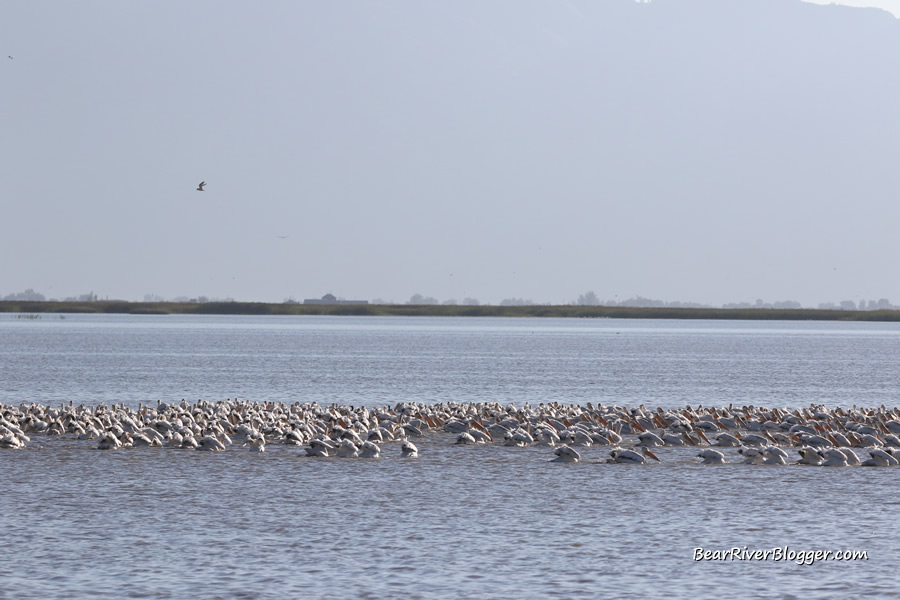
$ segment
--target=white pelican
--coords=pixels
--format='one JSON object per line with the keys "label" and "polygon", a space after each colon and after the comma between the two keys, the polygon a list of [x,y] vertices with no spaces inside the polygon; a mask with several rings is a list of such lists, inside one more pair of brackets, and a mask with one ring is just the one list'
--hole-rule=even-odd
{"label": "white pelican", "polygon": [[602,429],[599,433],[591,437],[599,437],[605,439],[606,441],[604,444],[602,440],[594,442],[603,445],[609,445],[618,444],[622,442],[622,437],[617,432],[610,429]]}
{"label": "white pelican", "polygon": [[891,447],[896,448],[900,447],[900,437],[892,433],[884,435],[884,445]]}
{"label": "white pelican", "polygon": [[526,446],[534,444],[535,440],[529,431],[520,427],[512,433],[512,439],[518,442],[519,446],[520,445]]}
{"label": "white pelican", "polygon": [[395,436],[394,429],[382,426],[379,426],[378,429],[384,442],[395,441]]}
{"label": "white pelican", "polygon": [[591,445],[612,446],[616,445],[622,441],[620,437],[616,442],[612,439],[601,433],[591,433],[589,436],[591,440]]}
{"label": "white pelican", "polygon": [[466,422],[461,421],[454,418],[447,421],[444,425],[443,430],[449,433],[455,433],[459,434],[468,431],[469,426]]}
{"label": "white pelican", "polygon": [[816,448],[809,447],[803,447],[798,451],[801,457],[797,464],[820,466],[823,464],[823,457]]}
{"label": "white pelican", "polygon": [[337,448],[336,452],[336,456],[342,458],[355,458],[359,456],[357,446],[351,441],[347,439],[343,439]]}
{"label": "white pelican", "polygon": [[743,445],[749,446],[760,447],[767,445],[772,441],[766,437],[762,435],[754,434],[746,434],[742,436],[741,435],[740,440]]}
{"label": "white pelican", "polygon": [[689,445],[693,446],[697,445],[696,441],[685,432],[676,433],[666,432],[660,437],[666,446],[685,446]]}
{"label": "white pelican", "polygon": [[0,448],[15,449],[19,449],[25,446],[15,434],[9,433],[0,438]]}
{"label": "white pelican", "polygon": [[699,429],[705,430],[711,433],[720,429],[720,427],[714,422],[710,420],[701,420],[696,423],[695,427]]}
{"label": "white pelican", "polygon": [[465,431],[458,434],[455,444],[460,445],[473,444],[477,443],[475,439],[469,432]]}
{"label": "white pelican", "polygon": [[207,451],[225,451],[225,445],[213,436],[203,436],[197,443],[197,449]]}
{"label": "white pelican", "polygon": [[742,445],[741,440],[734,436],[730,434],[726,433],[721,433],[716,436],[716,441],[715,446],[726,447],[737,447]]}
{"label": "white pelican", "polygon": [[488,432],[492,439],[494,438],[503,439],[509,432],[509,428],[506,427],[498,423],[494,423],[486,428]]}
{"label": "white pelican", "polygon": [[[691,408],[669,411],[603,405],[582,407],[551,402],[517,407],[513,404],[444,402],[432,406],[408,401],[380,409],[336,405],[260,403],[227,399],[223,402],[169,403],[158,401],[155,408],[139,405],[136,411],[120,404],[90,408],[69,406],[47,407],[36,404],[0,405],[0,441],[0,445],[11,446],[29,442],[26,435],[51,435],[97,440],[107,434],[100,447],[121,447],[158,444],[188,448],[226,447],[272,436],[283,444],[310,444],[307,455],[335,455],[334,445],[346,437],[360,453],[364,440],[380,445],[392,439],[402,442],[407,435],[425,435],[442,430],[462,433],[465,428],[476,442],[491,442],[508,437],[508,443],[523,444],[610,445],[612,462],[633,462],[636,454],[646,463],[649,455],[640,453],[641,448],[657,444],[708,446],[704,431],[719,433],[715,446],[742,446],[743,459],[749,462],[759,460],[749,447],[759,450],[765,464],[781,463],[785,456],[768,445],[800,448],[800,464],[819,464],[827,448],[844,450],[841,458],[831,453],[827,465],[860,464],[859,456],[848,448],[864,447],[867,465],[891,465],[900,455],[891,451],[900,447],[900,409],[877,408],[829,409],[819,405],[795,410],[759,407]],[[627,435],[639,445],[630,451],[615,447],[623,444],[620,433]],[[312,442],[312,438],[327,439],[321,443]],[[201,440],[203,435],[218,441]]]}
{"label": "white pelican", "polygon": [[708,438],[704,433],[702,429],[697,429],[694,433],[689,433],[686,435],[690,438],[698,445],[700,444],[700,440],[702,440],[706,443],[712,445]]}
{"label": "white pelican", "polygon": [[607,463],[640,464],[646,463],[646,457],[650,457],[657,461],[661,460],[648,448],[644,447],[642,454],[634,450],[617,448],[610,452],[611,459],[607,459]]}
{"label": "white pelican", "polygon": [[157,446],[162,445],[165,440],[164,436],[160,432],[153,428],[149,427],[145,427],[139,431],[146,437],[150,439],[155,441]]}
{"label": "white pelican", "polygon": [[423,431],[418,427],[410,423],[405,423],[400,427],[406,432],[408,436],[417,437],[424,437]]}
{"label": "white pelican", "polygon": [[835,446],[844,447],[849,447],[854,444],[845,436],[839,432],[830,432],[829,437],[833,442]]}
{"label": "white pelican", "polygon": [[14,448],[24,447],[26,443],[30,442],[30,439],[20,428],[13,424],[6,421],[0,425],[0,436],[5,438],[8,437],[12,438],[7,443],[16,445],[3,446],[6,447],[16,447]]}
{"label": "white pelican", "polygon": [[563,444],[555,449],[556,458],[553,459],[549,462],[573,463],[578,462],[580,458],[580,454],[575,450]]}
{"label": "white pelican", "polygon": [[248,438],[246,444],[250,446],[252,451],[261,452],[265,452],[265,436],[260,432],[256,435]]}
{"label": "white pelican", "polygon": [[835,445],[832,441],[820,435],[798,434],[797,438],[803,445],[823,448]]}
{"label": "white pelican", "polygon": [[100,440],[97,448],[102,450],[109,449],[117,449],[122,447],[122,445],[118,438],[110,432],[107,432]]}
{"label": "white pelican", "polygon": [[334,445],[328,441],[317,439],[313,439],[309,441],[309,446],[305,449],[307,456],[316,457],[323,457],[334,456],[336,449]]}
{"label": "white pelican", "polygon": [[670,424],[668,428],[671,432],[678,433],[686,433],[692,431],[691,421],[681,415],[673,414],[671,416]]}
{"label": "white pelican", "polygon": [[868,434],[857,434],[853,436],[855,439],[851,446],[858,447],[881,447],[883,444],[881,440],[874,435]]}
{"label": "white pelican", "polygon": [[521,429],[517,429],[509,432],[504,439],[504,446],[515,446],[520,447],[529,445],[534,442],[531,435]]}
{"label": "white pelican", "polygon": [[757,465],[764,464],[766,458],[760,449],[751,447],[743,447],[738,449],[738,453],[743,455],[745,457],[744,464],[752,464]]}
{"label": "white pelican", "polygon": [[176,431],[173,431],[168,434],[163,444],[164,447],[173,448],[181,448],[183,441],[183,436]]}
{"label": "white pelican", "polygon": [[583,431],[579,430],[575,430],[571,436],[571,443],[576,446],[585,447],[590,446],[594,444],[594,439],[590,435]]}
{"label": "white pelican", "polygon": [[661,446],[667,445],[666,444],[663,439],[657,435],[651,432],[645,432],[638,435],[639,443],[636,445],[648,447]]}
{"label": "white pelican", "polygon": [[848,425],[856,434],[863,435],[878,435],[883,432],[879,429],[870,425],[859,425],[855,427]]}
{"label": "white pelican", "polygon": [[341,434],[342,439],[350,440],[354,445],[358,447],[362,446],[363,442],[362,438],[356,431],[352,430],[344,430]]}
{"label": "white pelican", "polygon": [[787,465],[788,454],[782,449],[776,446],[768,446],[762,449],[762,452],[765,458],[764,464],[769,465]]}
{"label": "white pelican", "polygon": [[795,425],[790,428],[790,432],[795,435],[801,436],[806,435],[817,435],[817,430],[812,427],[804,425]]}
{"label": "white pelican", "polygon": [[242,424],[233,431],[232,436],[233,442],[242,444],[247,442],[250,438],[255,436],[259,433],[253,426],[246,424]]}
{"label": "white pelican", "polygon": [[847,457],[840,449],[834,448],[830,448],[823,451],[823,455],[824,461],[822,462],[822,466],[848,466]]}
{"label": "white pelican", "polygon": [[886,451],[877,448],[869,450],[870,457],[861,463],[864,466],[895,466],[900,465],[900,461]]}
{"label": "white pelican", "polygon": [[722,452],[712,449],[702,449],[696,456],[702,459],[702,464],[725,464],[726,462],[724,454]]}
{"label": "white pelican", "polygon": [[151,439],[151,437],[139,432],[131,434],[126,434],[126,437],[129,438],[132,447],[144,447],[159,446],[160,444],[155,437]]}
{"label": "white pelican", "polygon": [[770,434],[770,435],[774,443],[779,445],[790,446],[793,444],[793,440],[791,439],[790,435],[780,432],[774,432]]}
{"label": "white pelican", "polygon": [[417,448],[413,443],[409,441],[405,441],[401,446],[401,456],[405,458],[418,458],[418,452]]}
{"label": "white pelican", "polygon": [[847,460],[847,464],[851,466],[860,465],[861,461],[854,451],[849,448],[842,448],[839,450],[843,453]]}
{"label": "white pelican", "polygon": [[152,427],[161,433],[165,435],[166,433],[175,429],[172,423],[164,419],[160,419],[152,424]]}
{"label": "white pelican", "polygon": [[536,433],[535,438],[536,439],[535,446],[542,447],[553,447],[561,440],[554,430],[548,427],[540,428]]}
{"label": "white pelican", "polygon": [[359,456],[361,458],[380,458],[380,448],[374,443],[369,441],[365,441],[360,449]]}
{"label": "white pelican", "polygon": [[490,443],[493,441],[491,437],[487,432],[479,430],[480,429],[472,428],[469,433],[478,443]]}

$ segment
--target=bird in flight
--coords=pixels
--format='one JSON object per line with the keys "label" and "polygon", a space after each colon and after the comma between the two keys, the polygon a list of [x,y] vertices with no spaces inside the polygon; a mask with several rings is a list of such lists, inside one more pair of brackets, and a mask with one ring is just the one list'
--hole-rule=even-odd
{"label": "bird in flight", "polygon": [[206,182],[205,181],[201,181],[196,189],[196,191],[206,191],[203,189],[206,184]]}

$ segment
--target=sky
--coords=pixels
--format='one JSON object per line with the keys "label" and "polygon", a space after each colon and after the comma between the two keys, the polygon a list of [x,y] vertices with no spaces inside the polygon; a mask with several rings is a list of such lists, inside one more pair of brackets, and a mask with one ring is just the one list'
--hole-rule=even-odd
{"label": "sky", "polygon": [[821,5],[829,5],[834,4],[843,5],[851,7],[868,8],[877,8],[892,13],[896,18],[900,18],[900,0],[844,0],[840,2],[836,2],[833,0],[804,0],[808,2]]}
{"label": "sky", "polygon": [[793,0],[564,0],[235,1],[5,0],[0,37],[0,297],[30,288],[57,299],[93,292],[102,298],[142,301],[146,295],[274,302],[323,296],[405,303],[416,293],[443,301],[522,299],[562,305],[591,290],[604,302],[637,297],[708,304],[792,300],[807,306],[844,300],[900,299],[895,260],[900,252],[900,171],[897,167],[900,144],[900,0],[854,3],[883,9],[820,5]]}

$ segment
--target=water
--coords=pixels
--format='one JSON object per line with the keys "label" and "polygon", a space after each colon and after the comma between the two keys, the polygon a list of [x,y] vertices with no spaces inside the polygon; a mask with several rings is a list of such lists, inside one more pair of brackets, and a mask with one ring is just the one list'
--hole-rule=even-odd
{"label": "water", "polygon": [[[723,466],[698,466],[690,448],[659,449],[661,463],[644,466],[598,464],[609,449],[586,448],[578,465],[552,464],[548,448],[456,447],[449,433],[418,440],[420,459],[402,460],[396,445],[385,445],[382,460],[302,459],[300,449],[270,444],[262,455],[234,447],[221,454],[153,448],[98,452],[92,443],[36,436],[25,450],[0,452],[0,523],[5,534],[0,575],[0,598],[94,597],[197,598],[603,598],[639,594],[652,597],[849,598],[898,596],[893,570],[900,548],[894,529],[898,506],[895,469]],[[47,315],[33,321],[0,316],[0,403],[146,403],[240,398],[255,401],[308,401],[377,406],[404,401],[596,402],[656,406],[763,404],[780,406],[897,404],[900,328],[896,324],[685,322],[670,321],[144,316]],[[865,550],[869,560],[798,565],[795,561],[694,562],[693,548],[764,550],[787,545],[793,550]]]}
{"label": "water", "polygon": [[379,406],[410,400],[420,402],[467,401],[597,403],[670,407],[738,404],[802,406],[814,403],[873,406],[896,403],[900,385],[900,323],[634,321],[606,319],[549,319],[318,317],[71,315],[20,320],[5,314],[0,321],[0,402],[127,404],[238,398],[254,401],[308,402]]}

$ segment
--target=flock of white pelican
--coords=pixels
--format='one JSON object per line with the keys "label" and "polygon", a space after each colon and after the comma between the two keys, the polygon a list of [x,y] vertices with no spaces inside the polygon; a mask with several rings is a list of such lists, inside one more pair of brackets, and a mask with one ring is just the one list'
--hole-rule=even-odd
{"label": "flock of white pelican", "polygon": [[380,458],[383,445],[397,444],[402,458],[416,458],[419,452],[412,439],[442,432],[455,445],[500,444],[507,446],[553,448],[552,462],[573,463],[580,461],[584,447],[607,446],[605,463],[642,464],[661,461],[652,448],[696,447],[695,461],[701,464],[801,465],[822,466],[900,466],[900,408],[829,408],[819,405],[796,409],[730,405],[722,408],[688,407],[672,410],[550,403],[520,406],[496,403],[400,403],[393,407],[373,408],[307,403],[265,403],[231,400],[166,403],[132,409],[122,405],[75,406],[71,404],[54,407],[34,403],[15,405],[0,404],[0,448],[24,448],[36,435],[65,436],[88,441],[103,450],[140,447],[159,447],[213,451],[241,448],[263,453],[267,443],[299,446],[308,457]]}

